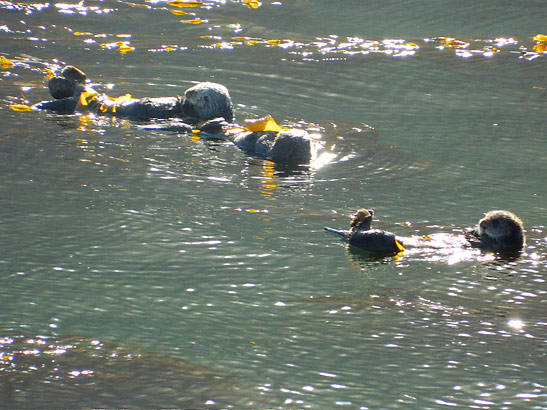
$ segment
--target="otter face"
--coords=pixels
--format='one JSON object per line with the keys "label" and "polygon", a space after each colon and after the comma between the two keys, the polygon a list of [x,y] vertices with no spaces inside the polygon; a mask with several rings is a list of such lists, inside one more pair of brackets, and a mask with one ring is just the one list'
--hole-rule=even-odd
{"label": "otter face", "polygon": [[515,250],[523,247],[525,241],[525,237],[523,231],[523,223],[517,216],[507,211],[489,211],[479,222],[476,231],[481,242],[486,245],[499,249]]}
{"label": "otter face", "polygon": [[371,230],[372,219],[374,214],[374,210],[360,209],[353,215],[353,218],[350,224],[351,228],[354,230],[358,228],[361,230]]}
{"label": "otter face", "polygon": [[207,121],[218,117],[222,117],[228,121],[233,121],[233,105],[228,90],[223,86],[219,84],[208,82],[203,82],[187,89],[183,97],[182,110],[184,116],[200,121]]}

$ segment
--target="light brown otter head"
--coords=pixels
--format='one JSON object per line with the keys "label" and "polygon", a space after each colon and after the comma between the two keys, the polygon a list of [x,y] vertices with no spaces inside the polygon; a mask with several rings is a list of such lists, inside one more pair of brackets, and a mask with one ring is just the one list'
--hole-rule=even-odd
{"label": "light brown otter head", "polygon": [[182,100],[182,112],[183,116],[192,122],[201,122],[221,117],[230,122],[234,120],[233,105],[227,88],[220,84],[209,82],[202,82],[187,89]]}
{"label": "light brown otter head", "polygon": [[522,249],[525,243],[524,227],[522,221],[514,214],[508,211],[499,210],[495,210],[487,213],[479,222],[474,233],[478,238],[483,246],[498,251],[517,251]]}
{"label": "light brown otter head", "polygon": [[360,209],[353,215],[353,218],[350,224],[353,231],[357,229],[362,230],[371,230],[372,219],[374,214],[374,210]]}

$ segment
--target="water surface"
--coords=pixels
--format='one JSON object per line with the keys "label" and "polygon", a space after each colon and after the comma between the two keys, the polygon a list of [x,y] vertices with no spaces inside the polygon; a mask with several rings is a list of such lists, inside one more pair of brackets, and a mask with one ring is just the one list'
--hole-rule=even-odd
{"label": "water surface", "polygon": [[[545,408],[545,253],[545,131],[546,71],[544,54],[535,52],[532,37],[544,30],[540,1],[482,3],[366,1],[327,2],[323,1],[261,2],[257,10],[235,1],[210,1],[200,7],[177,8],[164,2],[135,2],[104,0],[70,4],[11,2],[0,3],[1,54],[16,65],[0,70],[0,142],[1,345],[0,402],[9,407],[161,407],[386,408]],[[115,96],[131,93],[134,97],[178,95],[195,82],[210,80],[227,85],[236,105],[237,121],[270,113],[280,124],[316,130],[335,159],[320,168],[288,170],[242,152],[228,142],[212,142],[172,132],[142,129],[138,124],[116,119],[11,111],[10,103],[30,104],[48,98],[44,69],[58,70],[64,63],[81,67],[100,90]],[[491,209],[508,209],[521,217],[527,229],[528,246],[518,259],[505,259],[475,251],[406,252],[400,257],[375,258],[353,250],[323,232],[323,226],[346,227],[352,212],[361,207],[376,209],[375,225],[402,235],[463,232]],[[109,373],[111,352],[122,351],[127,362]],[[51,357],[58,357],[59,369],[39,367]],[[142,374],[153,375],[145,389]],[[173,9],[195,14],[174,15]],[[180,22],[200,18],[200,24]]]}

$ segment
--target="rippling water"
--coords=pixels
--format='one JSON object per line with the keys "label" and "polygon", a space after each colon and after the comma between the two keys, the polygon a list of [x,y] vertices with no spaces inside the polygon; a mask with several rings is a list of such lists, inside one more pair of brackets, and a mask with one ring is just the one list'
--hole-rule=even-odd
{"label": "rippling water", "polygon": [[[299,0],[288,2],[210,1],[190,9],[158,1],[103,1],[72,3],[0,2],[0,54],[11,62],[0,70],[0,171],[1,320],[0,343],[0,407],[175,407],[371,408],[545,408],[546,329],[545,140],[546,59],[534,36],[545,30],[541,1],[437,3]],[[43,69],[58,70],[64,63],[81,67],[99,90],[115,96],[131,93],[134,97],[177,95],[194,82],[212,80],[227,85],[235,103],[237,121],[270,113],[280,124],[314,130],[332,157],[327,165],[291,170],[243,153],[230,143],[206,141],[117,119],[12,111],[10,104],[30,104],[49,98]],[[347,227],[349,215],[362,206],[376,210],[375,226],[404,235],[460,234],[490,209],[508,209],[521,216],[527,229],[528,246],[518,259],[505,259],[470,249],[409,250],[398,257],[376,258],[351,249],[322,231],[324,226]]]}

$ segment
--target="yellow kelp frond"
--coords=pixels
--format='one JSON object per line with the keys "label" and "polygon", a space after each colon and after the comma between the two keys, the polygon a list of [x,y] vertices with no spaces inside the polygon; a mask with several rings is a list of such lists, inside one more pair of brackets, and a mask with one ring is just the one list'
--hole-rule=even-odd
{"label": "yellow kelp frond", "polygon": [[537,34],[537,35],[533,37],[533,40],[537,42],[547,42],[547,35],[543,34]]}
{"label": "yellow kelp frond", "polygon": [[9,68],[15,64],[11,62],[11,61],[6,58],[2,56],[0,56],[0,67],[1,69],[5,69]]}
{"label": "yellow kelp frond", "polygon": [[88,100],[90,101],[96,98],[97,93],[94,91],[85,91],[80,94],[79,103],[83,106],[87,106],[88,104]]}
{"label": "yellow kelp frond", "polygon": [[30,106],[22,104],[11,104],[13,105],[9,105],[9,108],[14,111],[18,112],[22,112],[31,111],[32,109]]}
{"label": "yellow kelp frond", "polygon": [[453,39],[446,39],[445,44],[445,46],[453,48],[457,48],[462,47],[464,48],[469,46],[469,43],[461,40]]}
{"label": "yellow kelp frond", "polygon": [[118,48],[120,53],[123,55],[124,54],[135,49],[127,43],[123,43],[125,44],[120,44]]}
{"label": "yellow kelp frond", "polygon": [[49,79],[54,76],[55,76],[55,74],[52,70],[48,68],[44,68],[43,71],[44,76],[48,79]]}
{"label": "yellow kelp frond", "polygon": [[545,43],[538,43],[533,46],[533,50],[538,53],[541,52],[543,53],[547,51],[547,44]]}
{"label": "yellow kelp frond", "polygon": [[109,101],[115,104],[121,104],[136,101],[136,99],[132,98],[131,94],[125,94],[125,95],[115,98],[108,97],[108,101]]}
{"label": "yellow kelp frond", "polygon": [[185,20],[181,20],[179,21],[183,23],[194,24],[206,23],[209,21],[207,20],[203,20],[199,18],[194,18],[196,19]]}
{"label": "yellow kelp frond", "polygon": [[286,128],[279,126],[276,122],[270,115],[257,119],[245,119],[246,128],[250,131],[255,132],[279,132],[286,129]]}
{"label": "yellow kelp frond", "polygon": [[180,10],[171,10],[171,13],[175,15],[183,15],[187,14],[187,12]]}
{"label": "yellow kelp frond", "polygon": [[172,1],[168,1],[167,4],[171,6],[178,7],[197,7],[202,5],[203,3],[200,1],[186,1],[178,0],[174,0]]}
{"label": "yellow kelp frond", "polygon": [[255,9],[261,6],[261,3],[256,0],[245,0],[245,5],[249,8]]}

